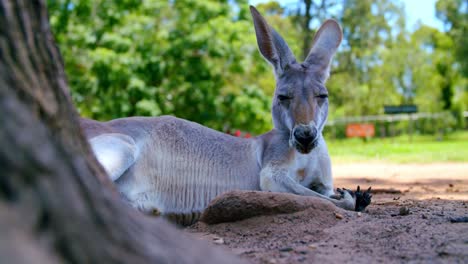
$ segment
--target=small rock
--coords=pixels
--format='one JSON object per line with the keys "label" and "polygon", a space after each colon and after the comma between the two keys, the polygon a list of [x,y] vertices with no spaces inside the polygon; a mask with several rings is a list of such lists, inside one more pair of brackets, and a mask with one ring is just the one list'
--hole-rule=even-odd
{"label": "small rock", "polygon": [[357,214],[358,217],[361,217],[362,215],[361,211],[360,213],[359,211]]}
{"label": "small rock", "polygon": [[310,244],[309,243],[308,248],[313,250],[317,248],[318,247],[314,244]]}
{"label": "small rock", "polygon": [[421,219],[427,219],[427,217],[424,213],[421,217],[423,218]]}
{"label": "small rock", "polygon": [[337,219],[343,219],[343,215],[340,214],[335,212],[334,214]]}
{"label": "small rock", "polygon": [[453,223],[468,223],[468,216],[464,216],[466,217],[462,217],[450,218],[450,222]]}
{"label": "small rock", "polygon": [[399,215],[403,216],[408,215],[409,215],[410,211],[408,207],[404,206],[402,207],[400,207],[399,211]]}
{"label": "small rock", "polygon": [[308,247],[304,246],[299,246],[301,247],[295,248],[295,252],[299,253],[300,254],[305,255],[309,253],[310,249]]}
{"label": "small rock", "polygon": [[216,238],[216,240],[215,238],[213,242],[216,244],[224,244],[224,242],[223,238]]}
{"label": "small rock", "polygon": [[271,264],[275,264],[278,262],[276,260],[272,258],[273,259],[269,259],[267,263]]}
{"label": "small rock", "polygon": [[285,248],[280,248],[279,251],[282,252],[286,252],[293,251],[293,248],[289,247],[283,247]]}

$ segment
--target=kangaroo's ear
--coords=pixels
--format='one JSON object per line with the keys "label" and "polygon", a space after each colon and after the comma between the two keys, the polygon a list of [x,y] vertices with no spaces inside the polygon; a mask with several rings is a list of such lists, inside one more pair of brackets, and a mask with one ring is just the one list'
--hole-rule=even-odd
{"label": "kangaroo's ear", "polygon": [[273,29],[269,26],[265,20],[260,14],[254,6],[250,6],[250,10],[253,18],[257,41],[259,49],[264,58],[270,62],[274,66],[276,74],[281,74],[284,70],[287,65],[295,62],[296,61],[290,49],[282,37]]}
{"label": "kangaroo's ear", "polygon": [[313,41],[312,47],[307,57],[304,62],[305,64],[318,66],[318,67],[322,74],[324,82],[328,78],[331,60],[341,42],[342,38],[342,31],[340,25],[334,20],[330,19],[325,21],[319,29],[316,34]]}

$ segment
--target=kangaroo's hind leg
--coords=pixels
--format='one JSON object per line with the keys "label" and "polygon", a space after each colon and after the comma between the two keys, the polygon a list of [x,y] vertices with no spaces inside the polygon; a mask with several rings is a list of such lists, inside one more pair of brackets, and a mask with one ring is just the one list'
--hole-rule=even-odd
{"label": "kangaroo's hind leg", "polygon": [[134,140],[129,136],[117,133],[106,133],[90,139],[89,142],[94,153],[97,159],[109,176],[112,181],[116,181],[128,168],[134,164],[138,157],[138,148]]}

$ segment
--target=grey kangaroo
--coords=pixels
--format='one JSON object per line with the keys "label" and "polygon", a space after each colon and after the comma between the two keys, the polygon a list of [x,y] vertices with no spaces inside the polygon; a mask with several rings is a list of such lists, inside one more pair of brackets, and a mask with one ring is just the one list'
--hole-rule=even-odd
{"label": "grey kangaroo", "polygon": [[310,52],[304,62],[298,63],[284,40],[265,20],[255,8],[251,7],[258,46],[262,55],[273,66],[276,79],[276,88],[273,100],[272,111],[274,129],[258,137],[247,139],[230,136],[192,122],[169,116],[153,117],[131,117],[104,122],[82,119],[81,124],[97,159],[115,183],[119,191],[131,205],[145,212],[158,212],[164,215],[180,215],[179,222],[191,224],[214,197],[224,192],[236,189],[281,192],[317,197],[327,200],[342,208],[349,210],[355,210],[356,198],[349,190],[340,190],[339,194],[334,194],[330,158],[322,133],[328,114],[328,93],[324,83],[328,79],[331,60],[342,40],[342,30],[335,20],[327,20],[316,33]]}

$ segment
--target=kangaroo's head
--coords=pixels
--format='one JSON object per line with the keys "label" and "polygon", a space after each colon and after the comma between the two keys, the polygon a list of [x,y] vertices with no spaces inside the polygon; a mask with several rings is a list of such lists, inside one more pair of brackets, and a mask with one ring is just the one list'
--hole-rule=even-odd
{"label": "kangaroo's head", "polygon": [[310,52],[304,62],[297,62],[289,47],[284,40],[274,29],[269,26],[265,20],[255,8],[251,6],[250,8],[253,18],[259,50],[266,60],[273,65],[276,78],[276,86],[272,109],[273,120],[275,128],[289,134],[289,144],[301,153],[308,153],[315,148],[320,137],[328,115],[328,92],[325,86],[325,82],[328,78],[331,61],[342,39],[342,30],[335,20],[327,20],[319,29],[314,38]]}

